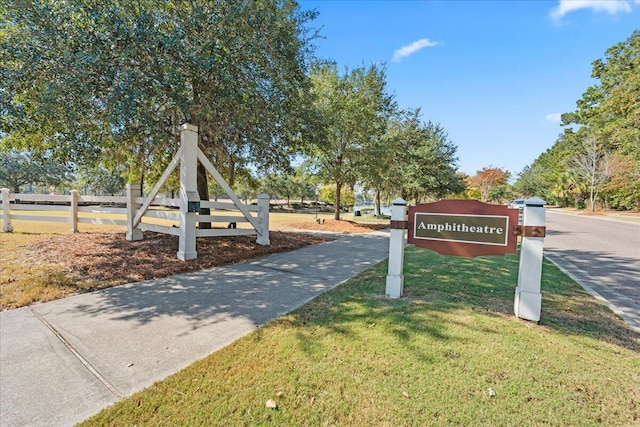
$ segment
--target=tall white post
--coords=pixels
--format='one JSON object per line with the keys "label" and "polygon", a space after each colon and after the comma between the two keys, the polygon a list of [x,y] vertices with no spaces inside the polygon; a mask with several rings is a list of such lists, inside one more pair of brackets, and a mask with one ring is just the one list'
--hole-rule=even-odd
{"label": "tall white post", "polygon": [[404,281],[403,270],[405,242],[406,206],[406,201],[401,198],[393,200],[391,212],[391,224],[389,249],[388,272],[386,279],[386,288],[385,293],[387,297],[394,298],[400,298],[403,293],[403,287]]}
{"label": "tall white post", "polygon": [[13,232],[13,227],[11,223],[10,202],[9,189],[5,188],[0,189],[2,205],[2,215],[3,225],[2,232]]}
{"label": "tall white post", "polygon": [[136,223],[134,227],[134,219],[141,206],[136,199],[142,196],[141,188],[140,184],[134,184],[128,183],[126,187],[127,207],[126,205],[127,215],[127,224],[126,241],[137,241],[143,239],[143,232],[137,227]]}
{"label": "tall white post", "polygon": [[258,237],[255,243],[262,245],[270,245],[269,232],[269,202],[270,198],[268,194],[262,193],[257,196],[258,214],[258,222],[260,229],[258,232]]}
{"label": "tall white post", "polygon": [[78,190],[71,190],[70,193],[70,233],[74,233],[78,232],[78,204],[79,194]]}
{"label": "tall white post", "polygon": [[193,201],[197,196],[197,167],[198,161],[197,157],[198,147],[198,127],[190,124],[183,124],[181,127],[181,139],[182,155],[180,161],[180,220],[179,249],[176,256],[181,260],[197,259],[196,242],[196,220],[197,212],[190,211],[189,206],[189,200]]}
{"label": "tall white post", "polygon": [[541,308],[541,285],[543,254],[543,243],[545,232],[545,200],[536,197],[525,200],[524,215],[522,229],[521,251],[518,276],[518,282],[515,294],[514,307],[514,312],[517,317],[536,322],[540,320]]}

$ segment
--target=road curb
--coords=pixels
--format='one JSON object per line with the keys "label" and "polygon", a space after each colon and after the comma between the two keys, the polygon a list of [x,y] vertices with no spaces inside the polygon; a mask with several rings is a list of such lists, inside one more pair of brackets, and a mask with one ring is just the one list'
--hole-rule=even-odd
{"label": "road curb", "polygon": [[633,303],[628,298],[617,292],[606,287],[588,276],[572,263],[552,254],[545,254],[544,257],[548,260],[582,287],[582,288],[596,299],[604,304],[625,321],[631,329],[640,332],[640,307]]}

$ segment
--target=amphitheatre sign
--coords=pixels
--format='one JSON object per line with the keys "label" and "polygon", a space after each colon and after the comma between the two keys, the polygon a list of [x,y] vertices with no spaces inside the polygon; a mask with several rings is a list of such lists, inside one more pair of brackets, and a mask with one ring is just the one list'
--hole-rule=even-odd
{"label": "amphitheatre sign", "polygon": [[439,202],[417,205],[409,208],[408,217],[408,243],[419,247],[433,250],[441,254],[474,257],[482,255],[504,255],[508,253],[516,253],[517,248],[518,220],[518,210],[499,205],[488,204],[473,200],[445,200]]}
{"label": "amphitheatre sign", "polygon": [[405,230],[408,230],[406,242],[419,247],[433,250],[443,255],[474,257],[484,255],[503,255],[517,252],[517,238],[521,236],[521,246],[517,285],[515,290],[514,307],[514,314],[518,317],[536,322],[540,320],[542,295],[540,291],[543,254],[543,240],[546,234],[544,200],[536,197],[526,200],[523,215],[523,225],[518,224],[519,210],[500,205],[492,205],[473,200],[447,200],[410,207],[407,214],[406,200],[398,199],[393,201],[390,229],[389,258],[385,294],[391,298],[399,298],[403,295],[404,279],[403,270],[405,242]]}

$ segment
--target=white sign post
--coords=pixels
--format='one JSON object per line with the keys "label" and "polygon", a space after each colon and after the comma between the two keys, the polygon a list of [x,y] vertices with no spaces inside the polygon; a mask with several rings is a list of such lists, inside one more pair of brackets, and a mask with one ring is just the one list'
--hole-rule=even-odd
{"label": "white sign post", "polygon": [[197,185],[197,175],[198,129],[195,125],[183,124],[181,130],[181,138],[182,156],[180,160],[180,224],[179,245],[177,256],[180,260],[189,260],[197,258],[196,243],[196,225],[197,213],[189,209],[189,201],[199,201]]}
{"label": "white sign post", "polygon": [[393,200],[391,212],[391,223],[389,251],[388,272],[386,280],[386,288],[385,295],[391,298],[400,298],[403,293],[403,284],[404,280],[403,271],[404,256],[405,236],[406,205],[406,201],[401,198]]}
{"label": "white sign post", "polygon": [[525,200],[520,260],[517,285],[515,293],[514,312],[517,317],[537,322],[540,320],[541,310],[541,284],[543,253],[543,243],[545,232],[545,200],[535,197]]}
{"label": "white sign post", "polygon": [[0,189],[2,204],[2,211],[3,227],[2,232],[13,232],[13,227],[11,223],[10,202],[9,189],[5,188]]}

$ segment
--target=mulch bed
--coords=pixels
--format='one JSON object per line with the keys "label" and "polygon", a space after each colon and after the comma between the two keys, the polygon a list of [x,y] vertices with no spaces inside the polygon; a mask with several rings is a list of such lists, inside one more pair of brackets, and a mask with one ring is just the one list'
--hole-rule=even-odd
{"label": "mulch bed", "polygon": [[383,230],[389,227],[389,223],[362,223],[346,220],[327,219],[319,223],[312,221],[301,223],[291,224],[291,227],[303,230],[325,231],[336,232],[346,234],[366,233],[374,231]]}
{"label": "mulch bed", "polygon": [[40,263],[49,263],[62,265],[69,276],[76,280],[94,281],[104,286],[150,279],[161,278],[180,273],[191,272],[222,265],[245,261],[275,253],[290,251],[310,245],[325,242],[331,238],[302,233],[270,232],[270,246],[262,246],[255,243],[255,236],[242,236],[198,238],[196,244],[198,256],[195,260],[181,261],[177,258],[178,236],[149,232],[144,233],[145,238],[140,241],[127,241],[123,232],[104,232],[102,233],[83,233],[56,235],[25,248]]}

